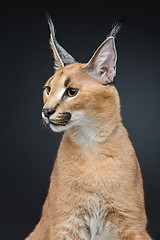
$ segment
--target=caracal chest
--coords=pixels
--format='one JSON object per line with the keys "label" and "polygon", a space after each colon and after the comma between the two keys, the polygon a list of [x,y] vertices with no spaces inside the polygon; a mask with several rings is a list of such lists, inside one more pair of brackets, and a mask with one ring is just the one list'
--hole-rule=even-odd
{"label": "caracal chest", "polygon": [[[98,203],[93,202],[87,206],[88,209],[84,209],[79,215],[75,217],[71,217],[69,220],[69,224],[68,225],[71,231],[75,235],[75,239],[90,240],[118,240],[118,233],[115,226],[113,224],[113,213],[109,210],[106,209]],[[77,239],[76,237],[77,235],[78,237]]]}

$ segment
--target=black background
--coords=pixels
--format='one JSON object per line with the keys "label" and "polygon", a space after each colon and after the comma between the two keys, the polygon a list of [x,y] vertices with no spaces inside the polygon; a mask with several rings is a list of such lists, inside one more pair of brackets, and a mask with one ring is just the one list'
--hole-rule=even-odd
{"label": "black background", "polygon": [[160,181],[160,148],[159,144],[160,140],[160,93],[160,78],[159,56],[160,30],[159,3],[152,1],[118,1],[101,1],[94,2],[80,1],[69,2],[53,1],[24,1],[18,2],[0,1],[0,36],[1,42],[0,46],[1,72],[1,109],[1,150],[0,173],[0,239],[7,240],[20,240],[25,238],[32,230],[40,218],[41,210],[48,188],[51,171],[61,137],[61,134],[56,134],[45,128],[41,122],[42,94],[42,87],[46,80],[54,73],[52,53],[49,46],[49,31],[46,19],[46,11],[50,14],[56,27],[57,38],[61,45],[80,62],[87,62],[101,42],[105,39],[115,21],[127,16],[127,21],[118,35],[116,41],[118,53],[117,75],[115,80],[121,99],[123,121],[129,132],[130,138],[136,150],[141,166],[144,183],[146,206],[149,224],[148,229],[154,239],[160,239],[159,225]]}

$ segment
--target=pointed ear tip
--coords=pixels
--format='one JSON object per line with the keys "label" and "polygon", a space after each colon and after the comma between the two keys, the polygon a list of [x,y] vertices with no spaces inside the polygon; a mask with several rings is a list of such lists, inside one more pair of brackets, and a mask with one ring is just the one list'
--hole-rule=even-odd
{"label": "pointed ear tip", "polygon": [[108,36],[106,40],[107,40],[110,41],[108,40],[114,41],[115,39],[115,37],[113,36],[109,36],[109,38]]}
{"label": "pointed ear tip", "polygon": [[46,12],[46,16],[48,24],[52,24],[51,23],[53,24],[51,16],[47,13]]}
{"label": "pointed ear tip", "polygon": [[47,22],[49,25],[52,24],[52,20],[49,14],[47,12],[46,14],[46,18]]}
{"label": "pointed ear tip", "polygon": [[109,36],[108,38],[107,36],[106,43],[109,43],[115,45],[115,37],[113,36]]}
{"label": "pointed ear tip", "polygon": [[48,24],[49,26],[50,32],[53,34],[51,35],[55,35],[55,28],[52,20],[49,14],[47,13],[46,15]]}
{"label": "pointed ear tip", "polygon": [[46,14],[46,18],[49,19],[51,18],[49,14],[48,13],[47,11]]}

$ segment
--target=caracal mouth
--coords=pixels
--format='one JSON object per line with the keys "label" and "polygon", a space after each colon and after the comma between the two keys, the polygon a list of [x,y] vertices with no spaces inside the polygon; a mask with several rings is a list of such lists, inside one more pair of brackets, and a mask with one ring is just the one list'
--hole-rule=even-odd
{"label": "caracal mouth", "polygon": [[57,132],[62,132],[72,127],[73,125],[74,127],[74,123],[71,121],[70,121],[66,123],[56,123],[52,121],[52,123],[50,120],[49,125],[52,131]]}
{"label": "caracal mouth", "polygon": [[49,121],[49,125],[58,126],[65,126],[70,122],[64,123],[58,123],[53,121]]}

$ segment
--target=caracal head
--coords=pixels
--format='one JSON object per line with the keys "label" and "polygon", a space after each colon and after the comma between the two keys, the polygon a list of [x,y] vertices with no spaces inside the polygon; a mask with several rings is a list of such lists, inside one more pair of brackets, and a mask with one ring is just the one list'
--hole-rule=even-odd
{"label": "caracal head", "polygon": [[116,64],[117,56],[114,38],[120,27],[117,24],[111,32],[112,34],[101,44],[87,64],[79,63],[59,45],[56,39],[53,24],[50,18],[48,20],[51,32],[51,39],[50,41],[54,56],[56,73],[45,83],[43,95],[44,105],[42,111],[42,117],[47,124],[49,124],[52,130],[57,132],[64,131],[70,128],[75,129],[92,129],[96,136],[98,131],[103,131],[104,128],[112,128],[111,126],[116,124],[120,119],[120,110],[119,97],[116,89],[113,84],[113,79],[116,73]]}

